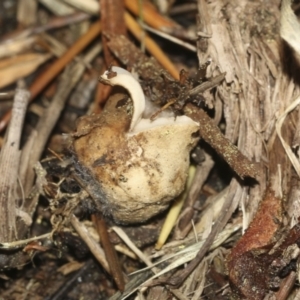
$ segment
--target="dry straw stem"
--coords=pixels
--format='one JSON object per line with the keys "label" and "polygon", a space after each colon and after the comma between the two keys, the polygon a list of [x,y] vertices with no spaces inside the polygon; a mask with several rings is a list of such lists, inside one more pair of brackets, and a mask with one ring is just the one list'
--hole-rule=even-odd
{"label": "dry straw stem", "polygon": [[[99,22],[95,22],[89,29],[88,32],[81,37],[78,41],[73,44],[66,53],[65,53],[58,59],[43,73],[33,82],[29,89],[31,94],[30,101],[31,101],[51,82],[63,69],[66,65],[88,45],[92,41],[99,35],[101,31],[101,27]],[[4,116],[0,122],[0,133],[6,126],[10,119],[11,115],[11,110],[4,115]]]}
{"label": "dry straw stem", "polygon": [[291,292],[294,288],[294,285],[298,277],[296,272],[292,271],[287,277],[282,280],[279,290],[275,293],[275,299],[278,300],[292,299],[297,300],[299,299],[299,294],[298,297],[290,298],[289,297]]}
{"label": "dry straw stem", "polygon": [[[108,34],[126,35],[126,27],[124,17],[124,5],[123,0],[100,0],[101,10],[103,12],[101,15],[101,21],[102,31]],[[107,37],[104,35],[101,36],[103,45],[104,56],[106,67],[108,67],[111,65],[118,66],[119,63],[109,50],[107,44]],[[101,89],[103,87],[101,84]]]}
{"label": "dry straw stem", "polygon": [[47,233],[39,236],[17,241],[6,243],[0,243],[0,249],[14,249],[22,247],[31,242],[43,239],[50,238],[52,234],[53,233]]}
{"label": "dry straw stem", "polygon": [[152,28],[143,23],[141,23],[142,28],[155,34],[163,38],[181,46],[194,52],[198,51],[197,50],[197,48],[193,45],[189,43],[183,41],[169,34]]}
{"label": "dry straw stem", "polygon": [[144,33],[141,27],[134,19],[129,13],[125,13],[125,18],[126,24],[130,31],[140,42],[144,42],[147,50],[154,56],[157,60],[173,77],[174,78],[178,80],[179,78],[179,73],[177,69],[170,60],[164,53],[154,40],[145,34]]}
{"label": "dry straw stem", "polygon": [[0,153],[0,169],[4,171],[0,179],[0,213],[1,217],[0,232],[0,242],[9,242],[17,239],[16,222],[16,196],[17,198],[16,192],[19,169],[20,157],[20,141],[26,109],[30,95],[28,91],[21,89],[17,89],[15,94],[13,107],[12,110],[12,122],[11,122],[6,136],[5,141]]}
{"label": "dry straw stem", "polygon": [[[144,262],[149,268],[152,268],[153,266],[152,262],[130,239],[126,233],[119,227],[115,226],[114,225],[111,229],[115,231],[116,233],[124,242],[137,256],[140,260]],[[155,269],[154,270],[155,272]]]}
{"label": "dry straw stem", "polygon": [[[127,31],[125,23],[124,16],[125,9],[123,0],[101,0],[99,1],[102,13],[101,14],[101,21],[102,31],[107,34],[126,35]],[[108,98],[111,91],[111,87],[107,85],[100,83],[97,87],[97,89],[94,102],[95,102],[94,109],[96,113],[99,113],[101,109],[101,104],[105,102]],[[119,62],[109,49],[107,44],[108,40],[107,36],[104,34],[101,36],[103,48],[105,65],[102,67],[101,74],[111,65],[116,66],[120,66]]]}

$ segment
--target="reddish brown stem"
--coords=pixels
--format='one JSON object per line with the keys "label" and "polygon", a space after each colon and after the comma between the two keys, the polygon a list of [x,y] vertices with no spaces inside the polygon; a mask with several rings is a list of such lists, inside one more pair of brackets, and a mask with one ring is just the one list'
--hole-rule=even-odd
{"label": "reddish brown stem", "polygon": [[[103,31],[104,32],[109,34],[126,35],[126,28],[124,18],[124,0],[100,0],[101,14],[101,23]],[[118,64],[116,60],[108,48],[107,43],[107,37],[104,35],[102,35],[102,39],[103,47],[105,61],[107,68],[111,64]]]}
{"label": "reddish brown stem", "polygon": [[124,291],[125,286],[124,279],[122,271],[116,251],[109,238],[105,221],[102,217],[101,214],[93,214],[92,217],[93,222],[95,225],[97,230],[100,237],[100,240],[103,248],[111,271],[111,275],[112,275],[118,288],[120,291]]}

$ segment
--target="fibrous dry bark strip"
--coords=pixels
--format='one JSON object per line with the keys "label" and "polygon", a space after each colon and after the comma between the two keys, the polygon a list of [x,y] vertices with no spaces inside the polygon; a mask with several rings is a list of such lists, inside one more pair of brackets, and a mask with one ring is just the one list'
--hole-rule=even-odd
{"label": "fibrous dry bark strip", "polygon": [[[20,160],[20,140],[23,126],[23,122],[28,102],[30,95],[28,91],[23,89],[17,89],[14,99],[14,103],[12,111],[12,120],[8,129],[6,138],[0,154],[0,168],[3,172],[0,181],[0,242],[10,242],[15,240],[19,237],[18,224],[25,228],[23,221],[19,219],[17,224],[18,207],[19,203],[18,202],[17,188],[19,184],[18,179]],[[27,253],[17,250],[9,251],[0,251],[0,269],[14,267],[22,265],[27,261],[29,257]]]}
{"label": "fibrous dry bark strip", "polygon": [[13,107],[12,110],[12,120],[8,130],[6,138],[0,154],[0,168],[3,172],[0,181],[0,213],[1,217],[0,224],[0,242],[7,242],[15,240],[17,238],[16,221],[16,210],[17,206],[16,191],[18,178],[20,159],[20,141],[26,109],[30,95],[28,91],[21,89],[17,89],[15,94]]}

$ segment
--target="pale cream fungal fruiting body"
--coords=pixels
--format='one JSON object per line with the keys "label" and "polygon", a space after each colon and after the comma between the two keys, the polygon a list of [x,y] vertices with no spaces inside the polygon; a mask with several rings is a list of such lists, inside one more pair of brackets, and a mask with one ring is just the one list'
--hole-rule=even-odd
{"label": "pale cream fungal fruiting body", "polygon": [[[118,85],[124,87],[130,95],[132,102],[128,101],[122,106],[118,105],[125,95],[115,93],[108,101],[102,115],[84,117],[79,120],[77,128],[77,137],[73,144],[78,160],[95,178],[104,196],[101,202],[104,212],[111,214],[116,221],[123,223],[132,223],[143,222],[167,208],[170,201],[180,194],[184,188],[187,177],[189,162],[189,153],[199,139],[192,134],[198,131],[198,124],[186,116],[158,118],[152,122],[148,119],[141,118],[145,108],[145,98],[139,82],[127,71],[118,67],[113,67],[100,77],[110,85]],[[116,73],[111,77],[110,72]]]}

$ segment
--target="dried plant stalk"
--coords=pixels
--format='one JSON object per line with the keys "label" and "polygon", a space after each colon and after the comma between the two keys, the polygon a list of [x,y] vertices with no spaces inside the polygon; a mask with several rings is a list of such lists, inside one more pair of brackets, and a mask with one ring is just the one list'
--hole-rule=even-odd
{"label": "dried plant stalk", "polygon": [[15,94],[12,112],[12,119],[8,129],[6,138],[0,154],[0,169],[4,171],[0,179],[0,213],[1,217],[0,232],[0,242],[9,242],[17,239],[16,220],[16,199],[16,190],[18,179],[18,175],[20,160],[20,141],[24,118],[27,106],[28,100],[30,96],[29,92],[23,89],[17,89]]}

